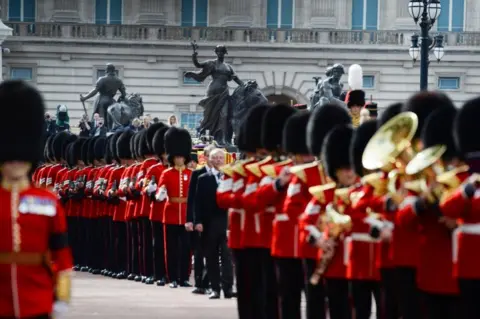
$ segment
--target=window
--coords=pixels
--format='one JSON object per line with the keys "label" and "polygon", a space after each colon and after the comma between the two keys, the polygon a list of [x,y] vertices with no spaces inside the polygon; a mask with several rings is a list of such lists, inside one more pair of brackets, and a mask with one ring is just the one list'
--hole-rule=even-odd
{"label": "window", "polygon": [[182,0],[181,19],[181,26],[208,26],[208,4],[209,0]]}
{"label": "window", "polygon": [[95,7],[95,24],[122,24],[123,0],[96,0]]}
{"label": "window", "polygon": [[8,21],[35,22],[36,12],[36,0],[8,0]]}
{"label": "window", "polygon": [[186,71],[182,73],[183,75],[183,84],[192,85],[199,85],[202,83],[200,82],[199,82],[194,79],[190,78],[186,78],[185,75]]}
{"label": "window", "polygon": [[[451,32],[463,32],[464,30],[465,3],[465,0],[442,0],[441,3],[442,6],[440,15],[438,18],[438,26],[437,24],[438,31]],[[455,8],[455,10],[452,9]]]}
{"label": "window", "polygon": [[442,90],[456,90],[460,88],[460,78],[458,77],[439,77],[438,80],[438,88]]}
{"label": "window", "polygon": [[[106,70],[104,69],[97,69],[96,72],[96,79],[100,78],[101,77],[105,76],[106,72],[105,74]],[[116,68],[115,73],[118,77],[119,75],[119,70],[117,69]]]}
{"label": "window", "polygon": [[29,81],[33,80],[33,68],[25,67],[11,67],[10,70],[10,79],[15,79]]}
{"label": "window", "polygon": [[363,88],[369,89],[374,88],[375,84],[375,76],[371,75],[364,75],[363,78]]}
{"label": "window", "polygon": [[182,128],[186,128],[188,130],[195,130],[199,125],[203,117],[203,113],[181,113],[181,115],[180,124]]}
{"label": "window", "polygon": [[289,29],[293,28],[294,23],[295,5],[295,0],[267,0],[267,28],[271,28],[275,29],[278,28]]}
{"label": "window", "polygon": [[378,0],[353,0],[352,9],[352,30],[377,30],[378,24]]}

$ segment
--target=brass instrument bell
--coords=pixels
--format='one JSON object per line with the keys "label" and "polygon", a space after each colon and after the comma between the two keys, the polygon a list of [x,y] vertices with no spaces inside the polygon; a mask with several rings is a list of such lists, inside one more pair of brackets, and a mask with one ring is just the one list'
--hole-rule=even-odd
{"label": "brass instrument bell", "polygon": [[431,147],[427,148],[416,154],[414,158],[408,163],[405,169],[405,173],[408,175],[415,175],[421,172],[430,167],[434,168],[434,170],[437,175],[443,173],[443,167],[439,166],[434,166],[441,158],[447,149],[445,145],[436,145]]}

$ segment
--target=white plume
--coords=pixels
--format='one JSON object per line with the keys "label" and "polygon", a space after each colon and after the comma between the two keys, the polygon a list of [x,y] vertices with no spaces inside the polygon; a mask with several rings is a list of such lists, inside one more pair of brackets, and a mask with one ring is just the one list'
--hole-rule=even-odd
{"label": "white plume", "polygon": [[348,76],[348,82],[350,90],[361,90],[363,87],[363,71],[361,66],[357,64],[354,64],[349,67]]}

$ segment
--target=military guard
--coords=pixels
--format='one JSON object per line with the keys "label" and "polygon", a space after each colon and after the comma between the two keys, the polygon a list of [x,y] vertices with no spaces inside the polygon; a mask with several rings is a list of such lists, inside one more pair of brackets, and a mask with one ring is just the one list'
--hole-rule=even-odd
{"label": "military guard", "polygon": [[170,282],[170,288],[176,288],[179,286],[191,286],[188,281],[190,264],[190,252],[188,242],[188,235],[185,228],[186,220],[186,208],[188,188],[192,171],[185,166],[190,160],[190,155],[192,147],[192,142],[190,134],[187,130],[175,127],[170,127],[165,134],[165,149],[168,161],[171,166],[163,172],[158,183],[158,189],[156,197],[158,201],[165,201],[164,215],[166,256],[168,277]]}
{"label": "military guard", "polygon": [[360,65],[354,64],[350,66],[348,73],[348,82],[350,90],[348,91],[345,102],[346,102],[351,114],[353,127],[357,127],[360,123],[361,115],[361,111],[365,105],[365,92],[362,90],[363,86],[363,71]]}
{"label": "military guard", "polygon": [[[11,318],[49,318],[52,314],[57,318],[62,318],[67,310],[70,299],[70,287],[72,260],[68,244],[67,225],[64,211],[54,194],[46,190],[32,186],[29,175],[32,165],[41,160],[43,151],[41,142],[44,128],[44,102],[38,91],[22,81],[4,81],[0,86],[0,101],[2,105],[15,105],[4,110],[9,118],[22,118],[25,125],[16,135],[13,140],[10,133],[16,128],[14,122],[8,122],[0,127],[0,142],[2,149],[0,156],[0,199],[4,205],[0,210],[2,220],[8,221],[1,232],[0,267],[1,280],[0,285],[0,317]],[[54,263],[56,271],[51,271]]]}

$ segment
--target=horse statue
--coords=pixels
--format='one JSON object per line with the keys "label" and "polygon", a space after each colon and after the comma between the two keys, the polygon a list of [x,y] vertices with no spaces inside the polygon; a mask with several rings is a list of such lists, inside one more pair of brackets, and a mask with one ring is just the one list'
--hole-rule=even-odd
{"label": "horse statue", "polygon": [[235,89],[231,97],[232,114],[231,121],[231,125],[236,135],[238,135],[238,131],[242,124],[250,108],[260,104],[267,103],[268,101],[264,94],[260,90],[256,81],[254,80],[250,80]]}
{"label": "horse statue", "polygon": [[316,107],[331,103],[347,108],[347,105],[340,99],[343,89],[343,83],[340,82],[341,76],[345,74],[344,66],[340,64],[336,64],[332,66],[327,68],[325,73],[327,77],[323,80],[315,79],[317,81],[316,88],[312,101],[311,110],[313,111]]}
{"label": "horse statue", "polygon": [[120,100],[116,103],[113,104],[108,107],[107,112],[109,119],[108,123],[111,123],[111,127],[108,127],[109,131],[117,131],[129,126],[132,120],[143,115],[144,111],[143,100],[141,96],[137,93],[131,93],[133,94],[128,94],[124,100]]}

